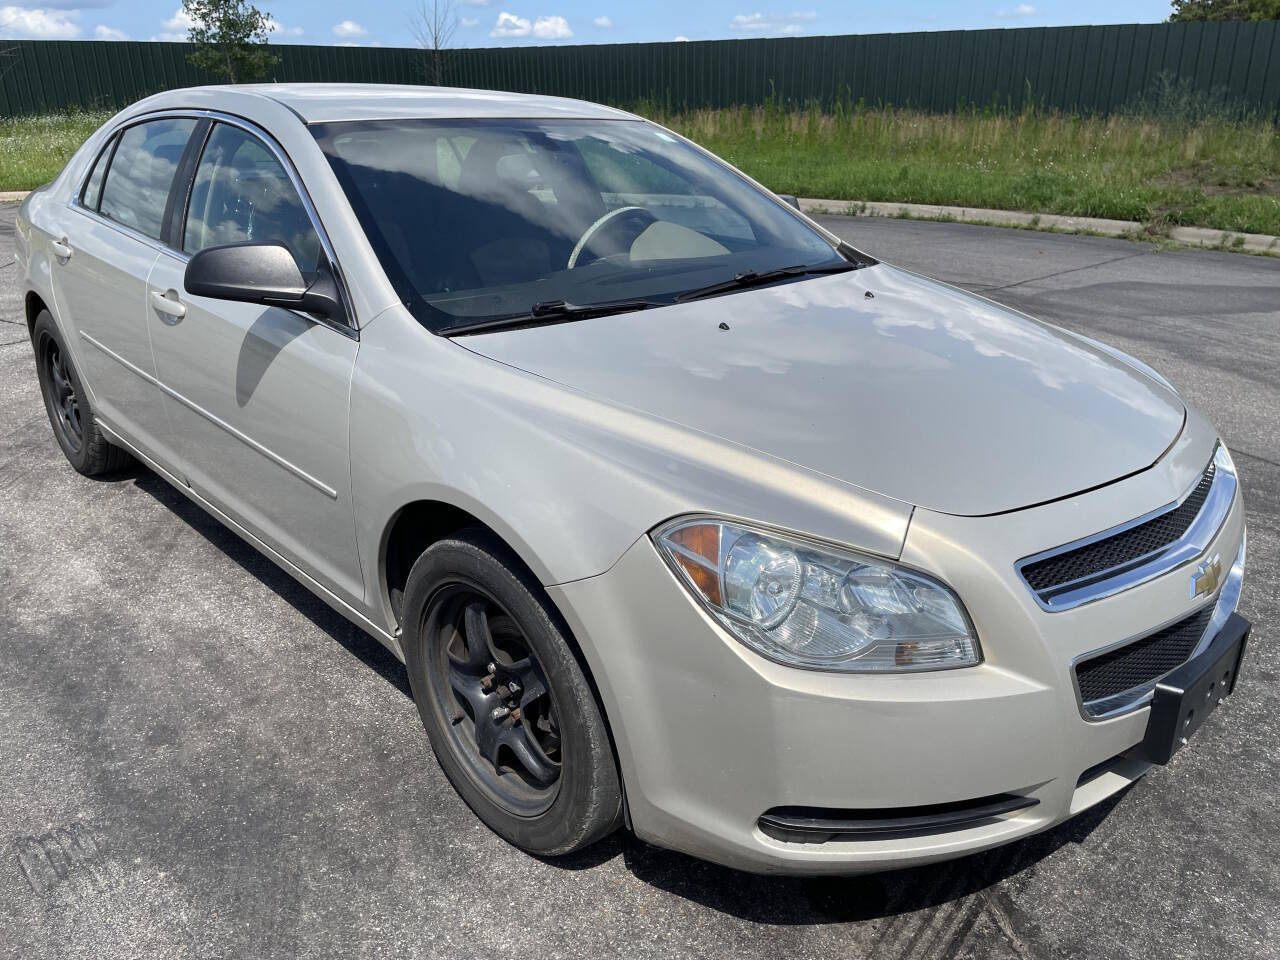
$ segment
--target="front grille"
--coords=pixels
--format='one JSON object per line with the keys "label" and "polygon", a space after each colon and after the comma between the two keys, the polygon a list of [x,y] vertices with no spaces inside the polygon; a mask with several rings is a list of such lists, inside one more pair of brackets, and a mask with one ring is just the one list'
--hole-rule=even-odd
{"label": "front grille", "polygon": [[1033,591],[1040,594],[1051,593],[1061,586],[1103,574],[1108,574],[1170,546],[1185,534],[1202,509],[1212,486],[1215,473],[1215,461],[1211,459],[1197,485],[1181,504],[1158,516],[1108,537],[1025,565],[1020,568],[1022,576]]}
{"label": "front grille", "polygon": [[1202,637],[1213,614],[1214,604],[1208,604],[1205,608],[1153,634],[1078,663],[1075,670],[1081,700],[1086,708],[1126,692],[1149,686],[1187,660]]}

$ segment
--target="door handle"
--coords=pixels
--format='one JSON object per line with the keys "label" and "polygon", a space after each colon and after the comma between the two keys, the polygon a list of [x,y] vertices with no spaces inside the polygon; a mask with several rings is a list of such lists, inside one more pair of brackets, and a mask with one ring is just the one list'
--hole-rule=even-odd
{"label": "door handle", "polygon": [[70,258],[73,252],[72,248],[68,245],[65,237],[60,240],[54,240],[50,242],[50,247],[57,258],[64,261]]}
{"label": "door handle", "polygon": [[[186,313],[186,307],[176,299],[176,292],[171,290],[164,293],[153,291],[150,295],[152,303],[154,309],[161,313],[178,320],[182,319]],[[171,292],[174,296],[170,297]]]}

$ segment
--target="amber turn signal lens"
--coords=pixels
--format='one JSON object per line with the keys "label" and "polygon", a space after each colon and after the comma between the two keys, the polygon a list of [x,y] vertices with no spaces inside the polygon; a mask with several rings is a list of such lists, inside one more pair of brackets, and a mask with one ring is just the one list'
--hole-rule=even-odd
{"label": "amber turn signal lens", "polygon": [[695,524],[672,531],[669,540],[705,561],[705,565],[682,553],[673,554],[675,561],[685,573],[707,602],[718,606],[723,603],[719,576],[720,526],[716,524]]}

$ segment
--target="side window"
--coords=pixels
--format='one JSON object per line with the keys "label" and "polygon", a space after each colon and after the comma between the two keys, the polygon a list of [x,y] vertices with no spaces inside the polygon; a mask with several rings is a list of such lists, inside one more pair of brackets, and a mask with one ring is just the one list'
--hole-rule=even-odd
{"label": "side window", "polygon": [[100,200],[103,180],[110,157],[112,148],[116,138],[113,136],[100,151],[84,187],[81,198],[81,202],[85,207],[96,211]]}
{"label": "side window", "polygon": [[198,165],[185,224],[183,249],[191,254],[210,246],[241,242],[280,243],[290,250],[303,274],[316,271],[323,250],[303,203],[280,162],[260,140],[239,128],[221,123],[214,126]]}
{"label": "side window", "polygon": [[186,118],[169,118],[145,122],[129,127],[123,132],[101,189],[100,214],[156,239],[161,237],[165,207],[184,149],[197,121]]}

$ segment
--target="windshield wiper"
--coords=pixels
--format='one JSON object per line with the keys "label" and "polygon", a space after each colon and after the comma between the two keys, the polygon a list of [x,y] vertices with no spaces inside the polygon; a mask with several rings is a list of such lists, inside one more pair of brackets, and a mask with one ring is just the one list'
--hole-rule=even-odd
{"label": "windshield wiper", "polygon": [[448,337],[523,327],[632,312],[661,305],[654,301],[638,299],[594,304],[573,304],[560,299],[535,303],[527,313],[454,325],[440,330],[441,335]]}
{"label": "windshield wiper", "polygon": [[846,262],[827,266],[818,266],[796,265],[763,271],[748,270],[734,275],[731,279],[685,292],[675,297],[675,302],[686,302],[740,289],[764,285],[786,279],[801,276],[841,273],[860,268],[860,264]]}

